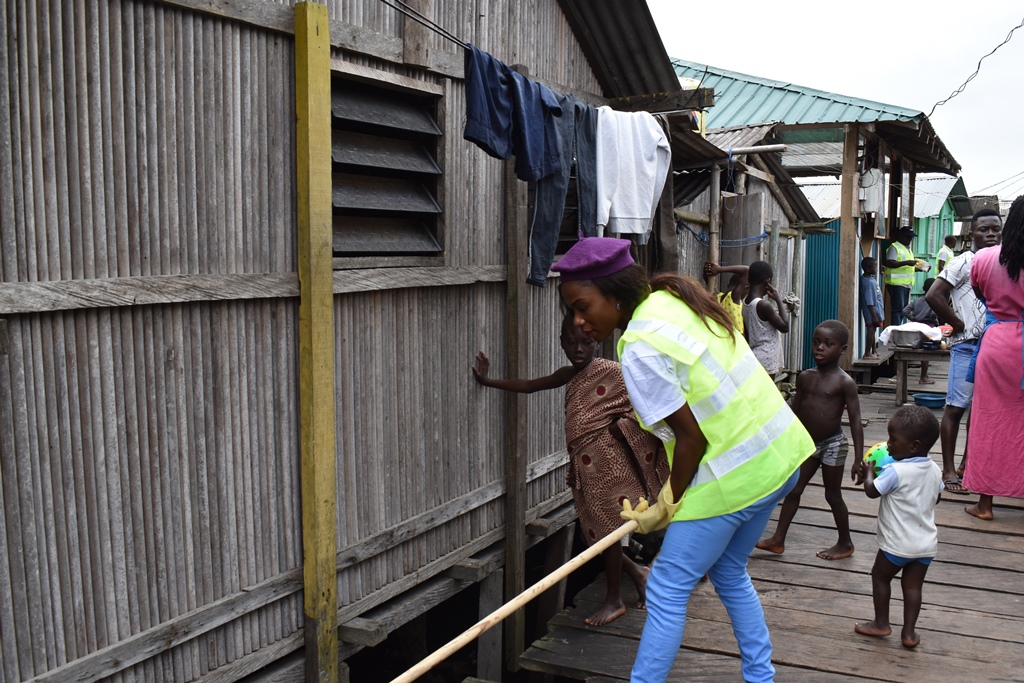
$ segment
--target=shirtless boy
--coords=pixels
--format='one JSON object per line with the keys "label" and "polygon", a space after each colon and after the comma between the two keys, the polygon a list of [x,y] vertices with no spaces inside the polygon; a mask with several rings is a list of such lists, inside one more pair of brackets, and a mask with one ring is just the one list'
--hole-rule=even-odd
{"label": "shirtless boy", "polygon": [[799,373],[792,409],[816,443],[816,451],[801,465],[798,483],[784,500],[775,534],[755,544],[757,548],[776,553],[784,552],[786,535],[798,508],[803,491],[816,471],[821,468],[826,500],[831,509],[838,532],[838,541],[834,546],[816,553],[819,558],[833,561],[853,555],[854,547],[850,533],[848,509],[842,497],[842,484],[848,444],[841,425],[842,413],[846,410],[850,422],[855,454],[863,453],[863,430],[857,383],[838,366],[839,358],[848,347],[849,333],[846,325],[836,320],[827,320],[818,325],[813,334],[812,346],[817,368]]}

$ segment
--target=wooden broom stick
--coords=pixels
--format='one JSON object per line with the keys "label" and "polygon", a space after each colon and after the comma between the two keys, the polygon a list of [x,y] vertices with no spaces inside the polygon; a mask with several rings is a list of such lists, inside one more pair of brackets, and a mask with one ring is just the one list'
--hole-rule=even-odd
{"label": "wooden broom stick", "polygon": [[637,528],[637,521],[629,521],[544,578],[486,617],[395,679],[390,683],[411,683],[438,664],[541,594],[572,572]]}

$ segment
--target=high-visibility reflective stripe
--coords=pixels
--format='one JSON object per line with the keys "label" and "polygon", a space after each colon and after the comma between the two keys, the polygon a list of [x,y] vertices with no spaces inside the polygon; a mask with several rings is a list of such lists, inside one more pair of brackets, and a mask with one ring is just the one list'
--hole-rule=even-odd
{"label": "high-visibility reflective stripe", "polygon": [[788,429],[796,416],[790,409],[780,409],[760,430],[738,445],[728,449],[711,460],[701,463],[689,486],[694,487],[720,479],[733,470],[757,457]]}
{"label": "high-visibility reflective stripe", "polygon": [[726,369],[711,353],[708,347],[672,324],[662,321],[630,321],[630,331],[645,332],[658,335],[690,352],[697,357],[696,362],[715,378],[718,388],[710,395],[690,406],[697,421],[702,422],[720,412],[735,396],[739,387],[761,366],[752,353],[745,353],[731,371]]}
{"label": "high-visibility reflective stripe", "polygon": [[[887,269],[884,280],[885,284],[907,286],[912,285],[914,278],[914,266],[902,266],[895,268]],[[909,248],[898,242],[894,242],[892,246],[896,249],[898,260],[909,260],[914,258],[913,252]]]}
{"label": "high-visibility reflective stripe", "polygon": [[[727,374],[721,365],[715,362],[716,370],[712,370],[708,363],[702,363],[711,373],[716,375],[719,383],[718,388],[710,395],[690,406],[696,420],[702,422],[717,414],[727,406],[737,394],[739,389],[761,365],[750,351],[743,354],[739,362]],[[720,371],[721,377],[716,373]]]}
{"label": "high-visibility reflective stripe", "polygon": [[653,333],[665,338],[689,352],[695,356],[700,356],[706,350],[707,346],[672,323],[660,320],[638,320],[634,319],[628,325],[626,332]]}

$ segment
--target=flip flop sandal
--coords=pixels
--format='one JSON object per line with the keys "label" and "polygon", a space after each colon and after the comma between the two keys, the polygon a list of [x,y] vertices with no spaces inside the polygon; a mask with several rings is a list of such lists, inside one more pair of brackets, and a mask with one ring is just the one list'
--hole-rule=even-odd
{"label": "flip flop sandal", "polygon": [[967,495],[971,492],[966,488],[965,488],[960,480],[956,478],[956,480],[943,481],[944,490],[952,494],[961,495]]}

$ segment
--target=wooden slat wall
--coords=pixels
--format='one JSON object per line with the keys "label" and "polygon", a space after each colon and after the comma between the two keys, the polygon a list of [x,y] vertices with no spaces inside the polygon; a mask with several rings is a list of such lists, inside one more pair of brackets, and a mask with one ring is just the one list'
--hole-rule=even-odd
{"label": "wooden slat wall", "polygon": [[[21,313],[0,319],[0,552],[0,671],[5,681],[78,677],[133,681],[234,680],[301,645],[302,612],[297,369],[297,298],[284,297],[77,308]],[[6,48],[0,54],[0,163],[14,172],[0,176],[0,283],[39,283],[173,275],[295,274],[294,47],[289,36],[154,1],[84,2],[28,1],[0,6]],[[343,621],[406,590],[502,537],[504,394],[475,385],[469,369],[477,349],[489,352],[496,375],[505,366],[505,287],[500,281],[336,294],[339,616]],[[504,264],[502,164],[461,139],[465,95],[460,81],[343,52],[344,59],[444,86],[446,263],[461,268]],[[600,91],[555,1],[530,3],[531,21],[508,26],[507,0],[478,3],[433,1],[434,20],[510,63],[525,63],[535,77],[596,93]],[[541,376],[563,365],[557,291],[530,289],[530,374]],[[527,446],[532,464],[564,448],[562,392],[530,396]],[[378,0],[329,2],[330,17],[400,38],[402,18]],[[556,467],[530,484],[529,503],[539,507],[564,495],[564,468]],[[461,49],[431,33],[430,48],[458,55]]]}
{"label": "wooden slat wall", "polygon": [[[300,565],[296,359],[297,300],[269,300],[90,309],[12,316],[5,319],[6,349],[0,356],[0,403],[4,542],[0,547],[3,680],[18,681],[53,670],[290,571]],[[3,3],[5,49],[0,56],[4,168],[0,205],[0,281],[50,282],[152,275],[290,273],[295,271],[293,46],[286,37],[150,3],[39,2]],[[293,594],[201,632],[206,634],[115,675],[122,680],[191,680],[298,632],[302,602]]]}

